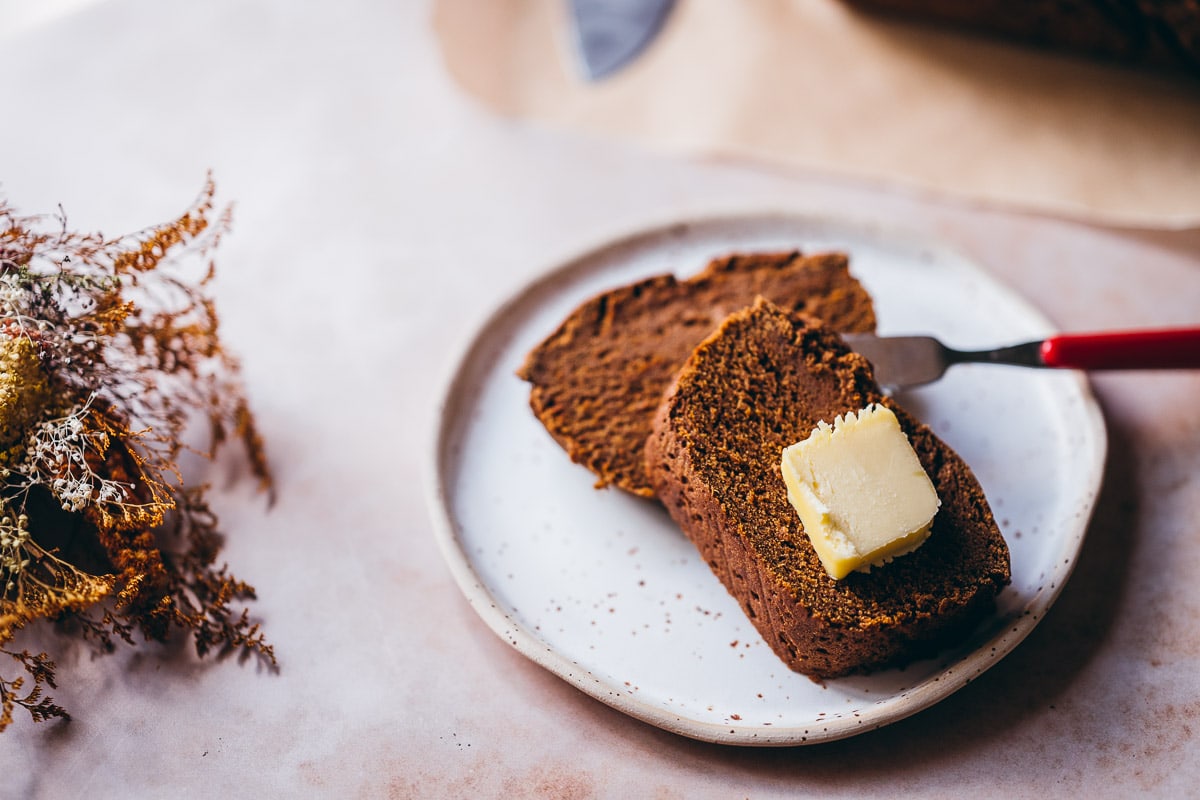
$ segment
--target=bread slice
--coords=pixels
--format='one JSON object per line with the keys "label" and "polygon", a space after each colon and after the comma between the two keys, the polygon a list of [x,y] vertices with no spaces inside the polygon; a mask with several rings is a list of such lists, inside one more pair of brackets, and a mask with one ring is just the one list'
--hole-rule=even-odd
{"label": "bread slice", "polygon": [[[763,300],[729,317],[693,354],[675,379],[655,417],[644,455],[654,491],[776,653],[793,669],[819,679],[897,665],[932,652],[974,624],[993,607],[996,594],[1010,581],[1009,554],[980,486],[965,462],[930,431],[879,391],[868,361],[850,350],[836,333],[815,321],[791,315]],[[788,499],[779,466],[783,448],[806,437],[817,424],[877,402],[893,409],[942,500],[928,540],[916,551],[879,568],[834,581],[824,569]]]}
{"label": "bread slice", "polygon": [[846,255],[835,253],[804,256],[797,252],[733,255],[712,261],[703,272],[684,282],[665,274],[602,293],[573,310],[558,329],[529,353],[517,376],[531,383],[530,403],[535,414],[574,461],[584,465],[597,476],[597,488],[612,485],[641,496],[654,496],[642,460],[652,417],[670,380],[693,350],[729,313],[752,304],[761,295],[782,307],[820,317],[839,331],[869,332],[874,329],[875,317],[870,296],[850,273]]}

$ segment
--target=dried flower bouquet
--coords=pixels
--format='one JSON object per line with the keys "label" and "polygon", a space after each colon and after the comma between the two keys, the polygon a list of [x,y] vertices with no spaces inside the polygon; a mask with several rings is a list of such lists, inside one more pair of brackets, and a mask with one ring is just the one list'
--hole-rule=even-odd
{"label": "dried flower bouquet", "polygon": [[24,707],[36,721],[69,715],[44,693],[56,685],[55,665],[48,654],[14,648],[17,631],[39,620],[53,620],[102,650],[112,650],[117,641],[165,640],[173,628],[190,631],[198,654],[232,649],[257,654],[273,667],[275,656],[241,602],[255,597],[253,588],[215,565],[222,538],[202,487],[185,486],[177,465],[193,422],[207,419],[211,442],[205,454],[211,456],[224,441],[240,440],[263,488],[271,482],[262,446],[240,380],[238,362],[221,347],[214,304],[205,291],[214,273],[210,255],[228,224],[228,211],[214,215],[214,187],[211,177],[194,206],[172,223],[115,239],[69,231],[64,215],[21,217],[0,198],[0,664],[10,658],[19,666],[11,679],[0,665],[0,731],[12,722],[15,707]]}

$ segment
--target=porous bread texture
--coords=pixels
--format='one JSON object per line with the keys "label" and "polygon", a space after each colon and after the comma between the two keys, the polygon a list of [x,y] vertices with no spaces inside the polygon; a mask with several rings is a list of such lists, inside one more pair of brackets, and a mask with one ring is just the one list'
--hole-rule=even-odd
{"label": "porous bread texture", "polygon": [[[851,351],[837,334],[812,319],[800,319],[764,301],[732,315],[698,348],[677,375],[655,417],[645,453],[647,469],[658,497],[775,652],[793,669],[821,680],[900,664],[931,653],[963,634],[994,606],[994,597],[1010,579],[1009,553],[978,482],[964,461],[926,427],[881,393],[866,359]],[[806,437],[817,424],[875,403],[892,408],[943,502],[928,539],[918,550],[881,568],[833,580],[824,569],[789,501],[779,467],[782,448]]]}
{"label": "porous bread texture", "polygon": [[819,317],[836,330],[867,333],[874,329],[875,317],[870,296],[850,272],[846,255],[837,252],[804,256],[798,252],[737,254],[713,260],[700,274],[681,282],[672,275],[659,275],[597,295],[574,310],[553,333],[530,352],[517,374],[531,384],[530,404],[536,416],[572,459],[597,475],[596,488],[612,485],[641,496],[655,496],[644,467],[643,452],[654,414],[671,379],[694,349],[727,315],[764,297],[781,307]]}

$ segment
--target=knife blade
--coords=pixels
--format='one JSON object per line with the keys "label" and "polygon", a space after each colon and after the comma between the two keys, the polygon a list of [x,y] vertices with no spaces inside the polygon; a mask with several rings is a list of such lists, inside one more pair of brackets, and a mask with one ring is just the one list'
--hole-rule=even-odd
{"label": "knife blade", "polygon": [[674,0],[569,0],[570,19],[583,73],[588,80],[597,81],[612,75],[636,59],[657,36],[674,6]]}

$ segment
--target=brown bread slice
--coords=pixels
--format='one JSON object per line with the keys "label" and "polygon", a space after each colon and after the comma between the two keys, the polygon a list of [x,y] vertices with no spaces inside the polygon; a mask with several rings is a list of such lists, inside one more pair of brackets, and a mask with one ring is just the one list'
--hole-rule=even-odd
{"label": "brown bread slice", "polygon": [[840,331],[867,332],[874,330],[875,318],[871,298],[849,271],[847,256],[837,253],[810,255],[791,252],[733,255],[712,261],[701,274],[681,282],[672,275],[660,275],[600,294],[576,308],[550,336],[529,353],[517,375],[532,384],[530,398],[532,410],[574,461],[584,465],[597,476],[597,489],[611,484],[638,495],[654,496],[644,468],[643,452],[652,417],[670,380],[692,351],[727,315],[762,296],[787,309],[813,314]]}
{"label": "brown bread slice", "polygon": [[[994,597],[1010,578],[1009,554],[978,482],[966,464],[929,429],[880,393],[867,360],[849,350],[838,335],[814,321],[792,316],[764,301],[732,315],[700,346],[679,373],[656,416],[646,450],[647,466],[657,495],[776,653],[793,669],[819,679],[900,664],[933,651],[964,632],[994,606]],[[779,467],[783,448],[806,437],[818,423],[872,404],[881,403],[894,410],[942,501],[929,539],[915,551],[882,567],[834,581],[824,570],[788,498]]]}

